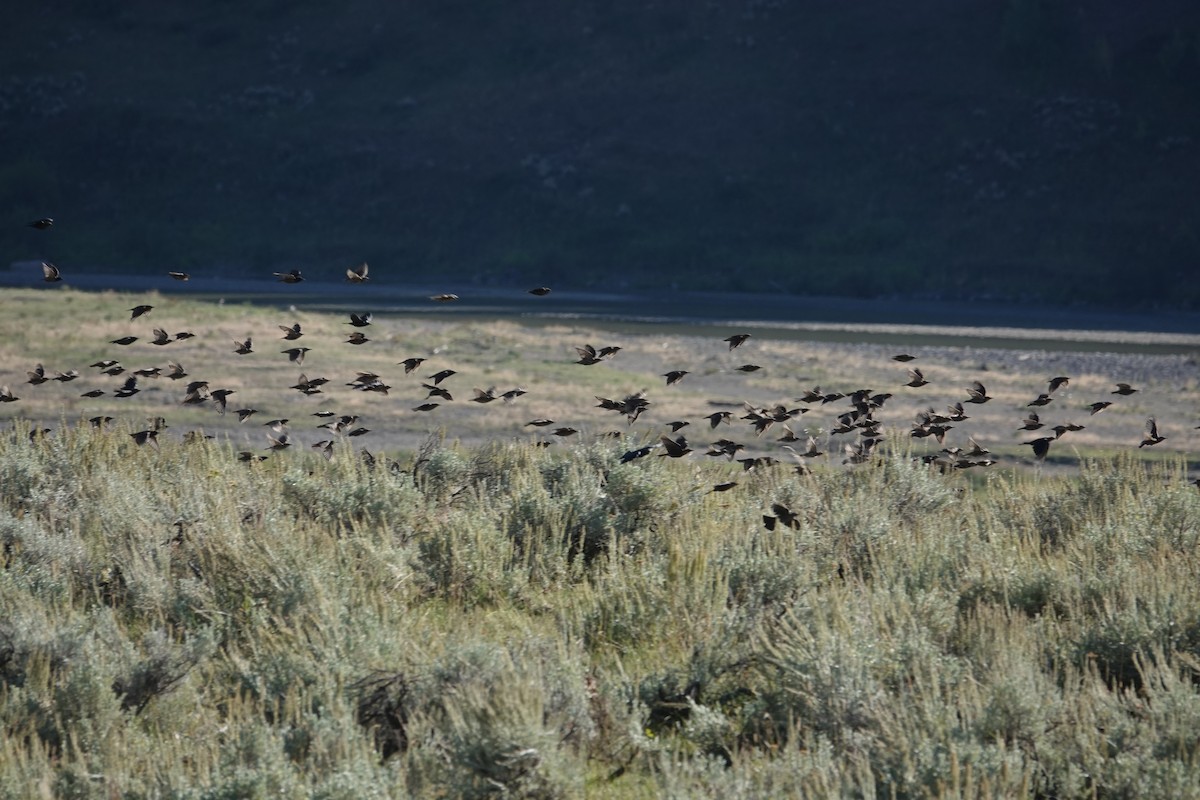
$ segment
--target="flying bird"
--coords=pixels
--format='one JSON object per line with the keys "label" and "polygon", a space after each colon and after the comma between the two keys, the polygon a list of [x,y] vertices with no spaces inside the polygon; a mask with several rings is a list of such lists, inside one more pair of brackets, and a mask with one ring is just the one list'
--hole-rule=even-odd
{"label": "flying bird", "polygon": [[659,455],[674,458],[679,458],[684,456],[693,451],[687,444],[686,438],[682,436],[672,439],[664,435],[660,437],[660,442],[666,452]]}
{"label": "flying bird", "polygon": [[1132,394],[1140,390],[1131,387],[1131,385],[1127,383],[1116,383],[1117,389],[1111,393],[1114,394],[1125,396]]}
{"label": "flying bird", "polygon": [[288,355],[290,361],[302,366],[304,360],[305,354],[311,350],[311,348],[305,347],[298,347],[284,350],[280,352]]}
{"label": "flying bird", "polygon": [[444,293],[442,294],[437,294],[430,297],[431,300],[438,302],[448,302],[457,301],[459,298],[458,294]]}
{"label": "flying bird", "polygon": [[1166,437],[1159,435],[1157,424],[1155,418],[1149,418],[1146,423],[1145,434],[1138,448],[1155,445],[1165,440]]}
{"label": "flying bird", "polygon": [[924,379],[922,371],[918,368],[911,368],[909,371],[910,380],[905,385],[913,388],[924,386],[930,382]]}
{"label": "flying bird", "polygon": [[252,347],[252,340],[249,336],[245,341],[239,341],[235,340],[235,348],[234,352],[240,355],[249,354],[253,352]]}
{"label": "flying bird", "polygon": [[419,357],[413,357],[397,363],[399,365],[403,365],[404,367],[405,374],[409,374],[419,367],[427,359]]}
{"label": "flying bird", "polygon": [[350,313],[350,320],[347,324],[357,327],[365,327],[371,324],[373,317],[373,315],[370,311],[361,315],[353,313]]}
{"label": "flying bird", "polygon": [[177,281],[184,282],[190,280],[190,274],[185,272],[169,271],[167,274],[168,276]]}
{"label": "flying bird", "polygon": [[742,333],[740,334],[735,334],[725,338],[721,341],[728,343],[728,349],[731,351],[740,346],[752,336],[750,333]]}
{"label": "flying bird", "polygon": [[294,340],[299,338],[304,335],[301,329],[301,324],[297,322],[291,326],[281,325],[277,326],[284,332],[283,340]]}
{"label": "flying bird", "polygon": [[127,346],[137,341],[139,337],[133,336],[126,336],[111,341],[110,343],[123,346]]}
{"label": "flying bird", "polygon": [[46,230],[50,228],[54,225],[54,220],[51,218],[41,218],[28,223],[28,226],[40,230]]}
{"label": "flying bird", "polygon": [[155,345],[162,346],[169,344],[173,341],[172,337],[164,330],[156,327],[153,331],[154,337],[150,343]]}
{"label": "flying bird", "polygon": [[152,305],[138,305],[130,309],[131,315],[130,320],[132,320],[147,314],[154,308]]}
{"label": "flying bird", "polygon": [[348,268],[346,271],[346,281],[353,283],[362,283],[368,281],[368,276],[369,266],[365,262],[355,268]]}
{"label": "flying bird", "polygon": [[279,282],[291,284],[302,282],[304,280],[299,269],[295,269],[285,273],[275,272],[273,274]]}
{"label": "flying bird", "polygon": [[678,382],[690,372],[686,370],[672,370],[662,376],[666,378],[666,385],[671,385]]}
{"label": "flying bird", "polygon": [[986,389],[982,383],[975,380],[967,390],[969,396],[966,402],[978,404],[986,403],[994,398],[987,395]]}
{"label": "flying bird", "polygon": [[532,295],[540,297],[548,295],[551,291],[550,287],[542,286],[528,290],[528,293]]}
{"label": "flying bird", "polygon": [[43,272],[43,280],[46,282],[58,282],[62,280],[60,269],[55,265],[44,262],[41,265]]}

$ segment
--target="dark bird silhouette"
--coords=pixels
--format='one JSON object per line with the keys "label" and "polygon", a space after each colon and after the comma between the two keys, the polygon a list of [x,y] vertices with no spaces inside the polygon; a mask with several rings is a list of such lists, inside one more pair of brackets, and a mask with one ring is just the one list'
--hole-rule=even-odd
{"label": "dark bird silhouette", "polygon": [[304,335],[301,329],[301,324],[297,322],[291,326],[281,325],[277,326],[284,332],[283,340],[294,340],[299,338]]}
{"label": "dark bird silhouette", "polygon": [[427,360],[421,357],[413,357],[397,363],[404,366],[405,375],[412,372]]}
{"label": "dark bird silhouette", "polygon": [[430,297],[430,299],[436,302],[448,302],[457,301],[459,298],[458,294],[444,293],[442,294],[437,294]]}
{"label": "dark bird silhouette", "polygon": [[228,396],[236,392],[235,390],[220,389],[211,391],[210,397],[218,407],[219,414],[224,415],[226,411],[227,400]]}
{"label": "dark bird silhouette", "polygon": [[151,367],[147,368],[143,368],[134,370],[133,374],[139,377],[148,378],[158,378],[161,372],[161,368],[157,367]]}
{"label": "dark bird silhouette", "polygon": [[159,346],[163,346],[169,344],[173,341],[172,337],[164,330],[160,328],[155,328],[153,331],[154,337],[149,343]]}
{"label": "dark bird silhouette", "polygon": [[93,428],[102,428],[109,422],[114,421],[113,417],[103,415],[90,418],[89,422]]}
{"label": "dark bird silhouette", "polygon": [[71,369],[66,372],[56,371],[52,379],[53,380],[65,383],[65,382],[69,382],[80,376],[77,370]]}
{"label": "dark bird silhouette", "polygon": [[332,460],[334,441],[332,440],[324,440],[310,445],[314,449],[319,450],[321,455],[327,460]]}
{"label": "dark bird silhouette", "polygon": [[265,461],[267,457],[247,451],[240,451],[238,454],[238,458],[239,462],[247,462],[249,463]]}
{"label": "dark bird silhouette", "polygon": [[355,268],[348,268],[346,271],[346,281],[353,283],[362,283],[368,281],[369,265],[365,262]]}
{"label": "dark bird silhouette", "polygon": [[1065,376],[1056,376],[1049,379],[1048,384],[1047,394],[1052,394],[1060,388],[1066,388],[1069,384],[1070,378]]}
{"label": "dark bird silhouette", "polygon": [[1039,429],[1045,425],[1040,422],[1039,414],[1032,412],[1030,412],[1023,422],[1022,427],[1017,429],[1030,431]]}
{"label": "dark bird silhouette", "polygon": [[551,291],[550,287],[542,286],[528,290],[528,293],[532,295],[540,297],[548,295]]}
{"label": "dark bird silhouette", "polygon": [[350,313],[350,320],[347,324],[357,327],[365,327],[370,325],[373,319],[373,315],[370,311],[360,315],[354,313]]}
{"label": "dark bird silhouette", "polygon": [[746,333],[730,335],[721,341],[728,343],[728,349],[731,351],[740,346],[753,335]]}
{"label": "dark bird silhouette", "polygon": [[240,355],[249,354],[253,352],[252,345],[252,338],[248,337],[245,341],[239,341],[235,340],[235,348],[234,352]]}
{"label": "dark bird silhouette", "polygon": [[994,398],[987,395],[986,389],[982,383],[975,380],[967,390],[969,396],[966,402],[978,404],[986,403]]}
{"label": "dark bird silhouette", "polygon": [[269,444],[267,449],[276,450],[276,451],[284,449],[291,445],[290,436],[286,433],[281,433],[277,436],[268,432],[267,436]]}
{"label": "dark bird silhouette", "polygon": [[130,309],[131,313],[130,321],[132,320],[145,315],[149,313],[154,307],[150,305],[139,305]]}
{"label": "dark bird silhouette", "polygon": [[154,429],[149,429],[129,434],[136,444],[142,446],[149,444],[158,449],[157,435],[159,431]]}
{"label": "dark bird silhouette", "polygon": [[577,429],[570,427],[560,427],[551,432],[553,435],[561,437],[571,436],[578,432]]}
{"label": "dark bird silhouette", "polygon": [[1066,423],[1053,426],[1052,428],[1055,432],[1055,438],[1060,438],[1068,432],[1076,432],[1085,429],[1086,426],[1070,423]]}
{"label": "dark bird silhouette", "polygon": [[43,280],[46,282],[58,282],[62,280],[61,271],[56,265],[44,262],[41,265],[43,272]]}
{"label": "dark bird silhouette", "polygon": [[137,341],[139,337],[133,336],[126,336],[111,341],[110,343],[122,346],[127,346]]}
{"label": "dark bird silhouette", "polygon": [[437,408],[440,405],[437,403],[425,403],[413,408],[414,411],[421,412],[431,411]]}
{"label": "dark bird silhouette", "polygon": [[708,415],[706,417],[710,422],[710,426],[713,430],[719,425],[723,423],[729,424],[732,417],[732,412],[726,411],[718,411]]}
{"label": "dark bird silhouette", "polygon": [[107,359],[109,360],[103,360],[90,364],[89,367],[102,369],[106,369],[119,364],[116,360]]}
{"label": "dark bird silhouette", "polygon": [[51,218],[41,218],[28,223],[28,226],[40,230],[47,230],[54,225],[54,220]]}
{"label": "dark bird silhouette", "polygon": [[446,369],[427,377],[428,380],[432,380],[435,385],[440,385],[441,382],[450,377],[458,373],[454,370],[450,369]]}
{"label": "dark bird silhouette", "polygon": [[1146,423],[1145,434],[1138,448],[1148,446],[1152,446],[1164,441],[1166,437],[1159,435],[1156,418],[1149,418]]}
{"label": "dark bird silhouette", "polygon": [[1040,437],[1040,438],[1022,443],[1032,447],[1034,457],[1040,461],[1044,460],[1047,456],[1051,442],[1055,441],[1055,437]]}
{"label": "dark bird silhouette", "polygon": [[235,412],[238,416],[239,423],[244,423],[253,415],[257,413],[257,409],[251,408],[236,409]]}
{"label": "dark bird silhouette", "polygon": [[986,455],[990,453],[988,449],[983,447],[976,442],[972,437],[968,437],[968,449],[962,454],[968,457],[978,457]]}
{"label": "dark bird silhouette", "polygon": [[175,341],[181,341],[186,340],[191,338],[195,338],[195,334],[191,332],[187,331],[182,331],[175,334]]}
{"label": "dark bird silhouette", "polygon": [[538,418],[528,422],[523,426],[544,427],[554,424],[553,420],[546,418]]}
{"label": "dark bird silhouette", "polygon": [[279,352],[288,355],[290,361],[295,363],[298,365],[302,365],[304,360],[305,354],[311,350],[311,348],[305,347],[299,347],[295,348],[290,348]]}
{"label": "dark bird silhouette", "polygon": [[279,282],[291,284],[302,282],[304,279],[301,274],[300,270],[296,269],[286,273],[275,272],[273,274]]}
{"label": "dark bird silhouette", "polygon": [[924,379],[922,371],[918,368],[911,368],[909,371],[910,380],[905,385],[913,388],[924,386],[930,382]]}
{"label": "dark bird silhouette", "polygon": [[683,436],[672,439],[664,435],[660,437],[660,442],[665,452],[659,455],[674,458],[679,458],[684,456],[693,451],[692,450]]}
{"label": "dark bird silhouette", "polygon": [[500,397],[504,402],[508,403],[513,401],[519,397],[528,393],[526,389],[520,387],[516,387],[501,394]]}
{"label": "dark bird silhouette", "polygon": [[666,378],[666,385],[671,385],[678,382],[690,372],[686,370],[672,370],[662,376]]}
{"label": "dark bird silhouette", "polygon": [[41,363],[37,363],[33,369],[27,371],[28,378],[27,383],[34,385],[39,385],[46,382],[50,379],[46,376],[44,367]]}
{"label": "dark bird silhouette", "polygon": [[1094,415],[1103,411],[1113,404],[1109,401],[1101,401],[1093,403],[1089,406],[1091,415]]}
{"label": "dark bird silhouette", "polygon": [[478,388],[473,389],[475,395],[470,401],[480,403],[482,404],[491,402],[497,399],[496,391],[496,387],[492,386],[486,390],[482,390]]}
{"label": "dark bird silhouette", "polygon": [[1047,405],[1054,400],[1048,393],[1042,393],[1036,398],[1026,405],[1029,407],[1039,407]]}
{"label": "dark bird silhouette", "polygon": [[168,276],[177,281],[184,282],[190,280],[190,274],[185,272],[169,271],[167,274]]}
{"label": "dark bird silhouette", "polygon": [[140,390],[137,386],[137,376],[130,376],[125,382],[122,387],[114,392],[114,396],[121,398],[126,398],[137,394]]}
{"label": "dark bird silhouette", "polygon": [[800,521],[798,516],[785,506],[776,502],[771,506],[772,515],[763,515],[762,519],[767,530],[771,531],[775,530],[777,524],[781,524],[794,530],[800,529]]}
{"label": "dark bird silhouette", "polygon": [[677,420],[666,423],[670,429],[672,433],[677,433],[681,429],[691,424],[689,421]]}
{"label": "dark bird silhouette", "polygon": [[168,371],[165,376],[166,377],[172,380],[178,380],[188,376],[188,374],[180,364],[168,361]]}
{"label": "dark bird silhouette", "polygon": [[648,456],[657,445],[651,444],[642,447],[627,451],[620,457],[620,464],[628,463],[634,460]]}
{"label": "dark bird silhouette", "polygon": [[364,334],[356,331],[351,333],[346,341],[346,343],[353,345],[361,345],[371,340]]}
{"label": "dark bird silhouette", "polygon": [[736,367],[735,370],[740,372],[747,373],[755,372],[761,369],[761,366],[752,364],[743,364],[743,365]]}
{"label": "dark bird silhouette", "polygon": [[912,354],[903,353],[901,354],[897,354],[892,356],[892,360],[903,363],[909,362],[916,359],[916,356],[910,355]]}
{"label": "dark bird silhouette", "polygon": [[711,488],[710,493],[721,493],[734,488],[739,484],[735,481],[727,482],[716,484]]}
{"label": "dark bird silhouette", "polygon": [[1127,383],[1116,383],[1117,389],[1111,393],[1114,394],[1125,396],[1132,394],[1140,390],[1131,387],[1131,385]]}
{"label": "dark bird silhouette", "polygon": [[102,396],[107,393],[103,390],[99,389],[94,389],[87,392],[82,393],[79,397],[89,398],[93,399]]}

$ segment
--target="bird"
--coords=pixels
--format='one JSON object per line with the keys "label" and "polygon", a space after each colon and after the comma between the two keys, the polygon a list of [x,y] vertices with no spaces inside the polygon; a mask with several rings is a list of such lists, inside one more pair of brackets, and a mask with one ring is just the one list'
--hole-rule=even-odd
{"label": "bird", "polygon": [[157,435],[159,431],[155,429],[148,429],[129,434],[137,445],[142,446],[149,444],[158,449]]}
{"label": "bird", "polygon": [[547,295],[551,293],[550,287],[542,286],[528,290],[528,293],[535,296],[542,297]]}
{"label": "bird", "polygon": [[66,372],[56,371],[52,379],[53,380],[65,383],[73,380],[80,376],[76,369],[71,369]]}
{"label": "bird", "polygon": [[1127,383],[1116,383],[1117,389],[1111,393],[1114,394],[1125,396],[1132,394],[1140,390],[1131,387],[1131,385]]}
{"label": "bird", "polygon": [[175,341],[181,341],[193,338],[195,338],[195,334],[191,332],[187,331],[182,331],[175,334]]}
{"label": "bird", "polygon": [[138,305],[130,309],[131,314],[130,321],[147,314],[155,307],[151,305]]}
{"label": "bird", "polygon": [[360,314],[350,313],[350,320],[347,324],[357,327],[365,327],[371,324],[374,315],[370,312]]}
{"label": "bird", "polygon": [[620,464],[628,463],[637,459],[648,456],[653,449],[659,445],[652,444],[630,450],[623,453],[620,459]]}
{"label": "bird", "polygon": [[427,379],[433,381],[436,386],[444,380],[456,374],[456,371],[451,369],[446,369],[427,377]]}
{"label": "bird", "polygon": [[41,363],[37,363],[33,370],[28,370],[27,373],[28,378],[27,383],[34,385],[40,385],[51,379],[46,376],[44,367]]}
{"label": "bird", "polygon": [[430,299],[436,302],[443,302],[441,303],[456,301],[460,298],[457,294],[445,293],[430,296]]}
{"label": "bird", "polygon": [[79,396],[93,399],[102,396],[107,393],[103,390],[99,389],[94,389],[83,393]]}
{"label": "bird", "polygon": [[301,329],[301,324],[297,322],[290,326],[282,325],[278,325],[279,329],[284,332],[283,340],[294,340],[299,338],[304,335]]}
{"label": "bird", "polygon": [[257,413],[257,409],[251,408],[236,409],[235,412],[238,416],[239,423],[244,423],[253,415]]}
{"label": "bird", "polygon": [[346,341],[346,343],[353,345],[361,345],[371,340],[366,335],[357,331],[351,333]]}
{"label": "bird", "polygon": [[686,370],[672,370],[662,376],[666,378],[666,385],[671,385],[678,382],[690,372]]}
{"label": "bird", "polygon": [[909,371],[910,380],[905,385],[913,388],[924,386],[930,382],[924,379],[922,371],[918,368],[911,368]]}
{"label": "bird", "polygon": [[304,280],[299,269],[295,269],[285,273],[275,272],[273,274],[279,282],[291,284],[301,282]]}
{"label": "bird", "polygon": [[428,391],[426,398],[438,397],[447,401],[452,401],[454,396],[446,389],[435,384],[422,383],[422,387]]}
{"label": "bird", "polygon": [[1030,407],[1037,407],[1044,406],[1050,403],[1053,399],[1049,393],[1041,393],[1034,400],[1026,405]]}
{"label": "bird", "polygon": [[749,373],[757,371],[762,368],[758,365],[750,364],[744,364],[737,367],[734,370],[745,373]]}
{"label": "bird", "polygon": [[708,415],[706,417],[710,422],[710,426],[713,430],[719,425],[723,423],[729,424],[732,417],[732,412],[726,411],[718,411]]}
{"label": "bird", "polygon": [[665,451],[659,455],[674,458],[680,458],[692,452],[684,436],[679,436],[675,440],[664,435],[660,437],[660,442]]}
{"label": "bird", "polygon": [[1048,384],[1047,394],[1052,394],[1060,388],[1064,388],[1068,386],[1070,378],[1065,376],[1056,376],[1049,379]]}
{"label": "bird", "polygon": [[797,515],[785,506],[779,503],[773,503],[771,507],[772,514],[768,515],[764,514],[762,517],[764,525],[769,532],[775,530],[777,524],[781,524],[794,530],[800,529],[800,521]]}
{"label": "bird", "polygon": [[276,450],[276,451],[284,449],[291,445],[290,436],[286,433],[281,433],[277,436],[268,432],[267,436],[269,443],[267,449]]}
{"label": "bird", "polygon": [[916,359],[916,356],[906,353],[902,353],[891,356],[892,360],[903,363],[909,362]]}
{"label": "bird", "polygon": [[346,271],[346,281],[353,283],[362,283],[368,281],[369,265],[365,262],[355,268],[348,268]]}
{"label": "bird", "polygon": [[572,427],[560,427],[551,432],[554,436],[564,437],[573,435],[579,431]]}
{"label": "bird", "polygon": [[413,408],[414,411],[423,412],[431,411],[439,407],[439,403],[424,403]]}
{"label": "bird", "polygon": [[681,429],[691,424],[689,421],[680,420],[676,420],[667,423],[667,425],[671,430],[672,433],[677,433]]}
{"label": "bird", "polygon": [[422,363],[426,361],[427,359],[420,357],[410,357],[401,362],[398,362],[398,365],[403,365],[404,367],[405,374],[409,374],[419,367]]}
{"label": "bird", "polygon": [[156,328],[153,330],[154,338],[149,342],[152,344],[162,346],[169,344],[173,341],[172,337],[164,330],[160,328]]}
{"label": "bird", "polygon": [[62,280],[61,271],[56,265],[44,262],[41,265],[43,272],[43,280],[46,282],[58,282]]}
{"label": "bird", "polygon": [[121,398],[128,398],[141,391],[137,386],[137,376],[130,376],[125,382],[122,387],[114,392],[114,396]]}
{"label": "bird", "polygon": [[1045,425],[1041,422],[1038,413],[1030,412],[1027,416],[1022,425],[1023,426],[1017,430],[1026,430],[1030,431],[1039,429]]}
{"label": "bird", "polygon": [[527,390],[521,387],[517,387],[501,394],[500,397],[504,402],[509,403],[522,396],[528,393]]}
{"label": "bird", "polygon": [[302,366],[304,360],[305,354],[311,350],[311,348],[305,347],[298,347],[279,351],[282,353],[288,355],[290,361]]}
{"label": "bird", "polygon": [[967,390],[969,397],[965,402],[980,404],[987,402],[993,398],[987,395],[984,385],[979,381],[974,381]]}
{"label": "bird", "polygon": [[731,490],[737,486],[739,482],[733,481],[720,483],[711,486],[710,493],[720,493]]}
{"label": "bird", "polygon": [[234,352],[240,355],[249,354],[253,352],[252,347],[252,338],[248,337],[245,341],[239,341],[235,340],[235,348]]}
{"label": "bird", "polygon": [[0,402],[10,403],[18,401],[19,399],[10,389],[8,385],[0,386]]}
{"label": "bird", "polygon": [[496,391],[496,387],[492,386],[485,390],[482,390],[477,387],[473,389],[475,395],[470,401],[483,404],[491,402],[497,399]]}
{"label": "bird", "polygon": [[222,416],[226,413],[227,396],[237,392],[235,390],[219,389],[211,391],[210,397],[218,407],[219,412]]}
{"label": "bird", "polygon": [[127,346],[137,341],[139,337],[133,336],[126,336],[111,341],[110,343],[123,346]]}
{"label": "bird", "polygon": [[1093,403],[1089,406],[1091,415],[1094,415],[1103,411],[1113,404],[1109,401],[1101,401]]}
{"label": "bird", "polygon": [[1165,440],[1166,437],[1159,435],[1156,419],[1152,417],[1148,419],[1146,423],[1145,434],[1138,448],[1155,445]]}
{"label": "bird", "polygon": [[1037,439],[1025,442],[1023,444],[1031,446],[1033,450],[1033,454],[1038,461],[1043,461],[1048,454],[1050,443],[1054,441],[1056,437],[1041,437]]}
{"label": "bird", "polygon": [[190,274],[185,272],[170,271],[166,274],[176,281],[185,282],[190,280]]}
{"label": "bird", "polygon": [[51,218],[40,218],[28,223],[28,227],[34,228],[38,230],[46,230],[50,228],[54,225],[54,220]]}
{"label": "bird", "polygon": [[554,424],[554,420],[546,418],[538,418],[525,423],[525,427],[531,426],[536,427],[545,427]]}
{"label": "bird", "polygon": [[748,333],[738,333],[725,338],[722,341],[726,342],[730,351],[740,346],[748,340],[752,335]]}

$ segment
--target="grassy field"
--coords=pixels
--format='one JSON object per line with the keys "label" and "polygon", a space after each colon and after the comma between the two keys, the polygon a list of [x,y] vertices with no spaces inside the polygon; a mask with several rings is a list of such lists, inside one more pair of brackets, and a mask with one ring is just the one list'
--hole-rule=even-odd
{"label": "grassy field", "polygon": [[[893,346],[755,337],[734,352],[713,336],[397,316],[375,321],[364,346],[346,346],[342,316],[139,295],[14,291],[0,310],[0,380],[21,399],[0,407],[12,425],[0,441],[0,798],[519,797],[1200,797],[1200,494],[1189,471],[1195,364],[1188,354],[1055,352],[926,345],[913,349],[931,385],[909,390]],[[737,419],[742,403],[787,402],[818,383],[830,392],[866,387],[896,393],[878,412],[885,439],[866,463],[847,466],[834,425],[846,401],[817,404],[791,424],[812,429],[827,454],[796,472],[772,429],[758,439]],[[186,380],[148,379],[133,398],[80,400],[81,391],[120,384],[85,365],[118,355],[129,368],[176,363],[260,411],[244,425],[212,405],[180,405]],[[961,471],[921,463],[940,446],[907,435],[914,410],[954,402],[977,377],[994,397],[947,435],[945,445],[986,442],[999,464]],[[1059,402],[1089,426],[1053,445],[1050,464],[1038,466],[1010,428],[1049,376],[1071,374]],[[683,458],[621,458],[679,416],[695,452]],[[786,463],[745,471],[731,459],[704,457],[704,444],[725,435],[748,445],[739,456],[773,455]],[[594,395],[618,397],[645,387],[652,406],[635,424],[595,407]],[[455,401],[417,413],[420,377],[449,366]],[[307,414],[322,408],[360,415],[367,436],[334,437]],[[276,325],[301,321],[311,352],[302,368],[288,364]],[[106,344],[156,326],[197,336],[164,346]],[[270,453],[260,419],[287,415],[297,447]],[[545,448],[525,422],[540,415],[582,431]],[[1141,388],[1093,419],[1080,406],[1107,395],[1118,377]],[[374,370],[394,386],[387,396],[341,387],[357,370]],[[471,386],[526,387],[515,402],[467,403]],[[591,367],[572,364],[582,343],[622,345],[616,357]],[[329,376],[328,392],[307,397],[283,388],[301,371]],[[71,382],[24,383],[34,362],[86,374]],[[1145,415],[1158,414],[1167,441],[1138,449]],[[155,448],[129,437],[158,415],[168,420]],[[710,431],[703,413],[734,410],[735,422]],[[421,370],[405,377],[397,360],[427,355]],[[328,462],[302,445],[336,439]],[[666,368],[692,370],[677,386],[663,387]],[[232,342],[250,336],[256,353],[235,356]],[[155,305],[149,317],[130,322],[128,308]],[[101,429],[84,421],[100,413],[116,418]],[[764,368],[746,375],[731,368],[749,361]],[[239,462],[243,448],[268,460]],[[194,429],[216,438],[187,442]]]}

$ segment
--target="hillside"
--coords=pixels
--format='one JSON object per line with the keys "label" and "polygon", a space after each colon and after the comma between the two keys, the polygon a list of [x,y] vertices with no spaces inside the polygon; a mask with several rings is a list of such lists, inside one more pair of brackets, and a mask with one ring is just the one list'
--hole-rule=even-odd
{"label": "hillside", "polygon": [[[144,2],[70,2],[24,6],[0,34],[0,135],[8,146],[0,170],[0,249],[9,260],[49,259],[74,269],[187,269],[227,275],[294,267],[332,274],[366,259],[378,281],[440,275],[470,284],[549,283],[580,288],[668,286],[877,297],[1002,298],[1147,308],[1200,306],[1200,284],[1190,280],[1200,253],[1200,7],[1186,2],[1068,4],[1051,0],[916,3],[682,2],[586,4],[373,3],[349,0],[332,13],[320,2],[207,3],[202,10]],[[58,220],[50,232],[23,227],[42,215]]]}

